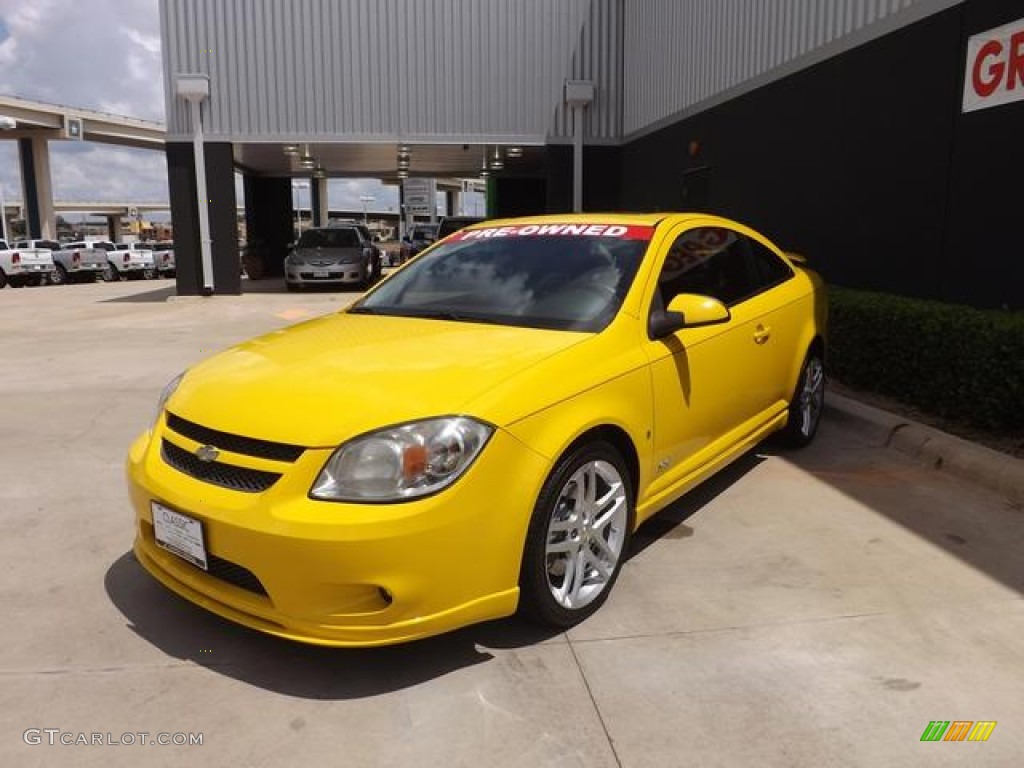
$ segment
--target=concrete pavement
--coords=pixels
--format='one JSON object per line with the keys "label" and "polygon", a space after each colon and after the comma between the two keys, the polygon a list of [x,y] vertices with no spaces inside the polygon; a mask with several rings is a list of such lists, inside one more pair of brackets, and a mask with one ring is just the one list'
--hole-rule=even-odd
{"label": "concrete pavement", "polygon": [[[544,633],[512,618],[410,645],[365,651],[336,651],[287,643],[229,624],[173,596],[140,570],[131,555],[132,517],[122,477],[126,446],[152,417],[157,394],[168,379],[199,358],[244,338],[343,306],[354,294],[263,294],[168,303],[169,283],[148,282],[0,290],[0,611],[5,618],[0,658],[0,765],[403,766],[1011,766],[1024,754],[1024,600],[1024,509],[1008,498],[879,446],[842,419],[826,420],[813,447],[792,455],[767,449],[750,454],[641,528],[614,594],[597,616],[567,633]],[[125,734],[202,733],[202,745],[98,744],[50,746],[43,728],[125,742]],[[993,720],[999,723],[986,743],[922,743],[919,738],[931,720]],[[40,729],[41,744],[25,744],[26,729]]]}

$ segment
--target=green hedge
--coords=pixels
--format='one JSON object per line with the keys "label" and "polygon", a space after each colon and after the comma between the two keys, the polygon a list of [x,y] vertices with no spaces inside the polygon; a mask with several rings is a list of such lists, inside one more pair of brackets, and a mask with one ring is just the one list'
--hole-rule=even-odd
{"label": "green hedge", "polygon": [[898,296],[831,287],[830,292],[830,336],[829,365],[831,374],[850,387],[891,396],[924,412],[1004,434],[1019,434],[1024,428],[1024,313],[990,311]]}

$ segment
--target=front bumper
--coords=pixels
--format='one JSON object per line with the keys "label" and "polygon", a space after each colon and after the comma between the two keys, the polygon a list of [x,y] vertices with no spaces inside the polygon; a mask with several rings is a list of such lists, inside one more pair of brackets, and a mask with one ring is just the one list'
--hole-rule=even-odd
{"label": "front bumper", "polygon": [[302,285],[345,284],[357,284],[365,282],[368,278],[367,271],[364,265],[360,263],[333,264],[328,266],[296,265],[285,263],[286,281],[293,284]]}
{"label": "front bumper", "polygon": [[[332,449],[307,449],[293,465],[223,452],[221,461],[251,468],[285,470],[272,486],[261,493],[239,492],[207,483],[170,467],[161,455],[161,441],[168,438],[190,453],[200,445],[164,428],[162,419],[154,440],[147,432],[131,447],[127,467],[130,493],[136,516],[135,554],[144,568],[166,586],[188,600],[237,623],[284,638],[329,646],[370,646],[396,643],[445,632],[468,624],[513,614],[518,602],[518,574],[526,532],[533,505],[549,466],[547,461],[505,432],[497,431],[472,467],[454,485],[431,497],[399,504],[360,504],[325,502],[308,499],[309,488]],[[155,545],[151,508],[153,500],[201,522],[211,570],[205,571]]]}

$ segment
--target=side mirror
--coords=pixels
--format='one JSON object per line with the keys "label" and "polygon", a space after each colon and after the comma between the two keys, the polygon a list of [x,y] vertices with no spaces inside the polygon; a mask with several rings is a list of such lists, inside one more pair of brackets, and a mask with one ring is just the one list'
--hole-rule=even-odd
{"label": "side mirror", "polygon": [[649,321],[649,335],[651,339],[662,338],[684,328],[700,327],[728,322],[732,318],[728,308],[718,300],[708,296],[684,293],[676,296],[670,301],[667,309],[653,312]]}

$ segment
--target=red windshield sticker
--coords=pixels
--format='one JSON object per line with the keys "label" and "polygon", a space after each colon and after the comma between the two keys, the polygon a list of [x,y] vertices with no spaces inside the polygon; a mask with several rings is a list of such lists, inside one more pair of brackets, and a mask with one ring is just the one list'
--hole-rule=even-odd
{"label": "red windshield sticker", "polygon": [[598,224],[530,224],[519,226],[508,226],[465,230],[452,236],[452,241],[463,241],[480,240],[509,237],[552,236],[578,236],[601,237],[630,240],[650,240],[653,234],[654,228],[650,226],[637,226]]}

